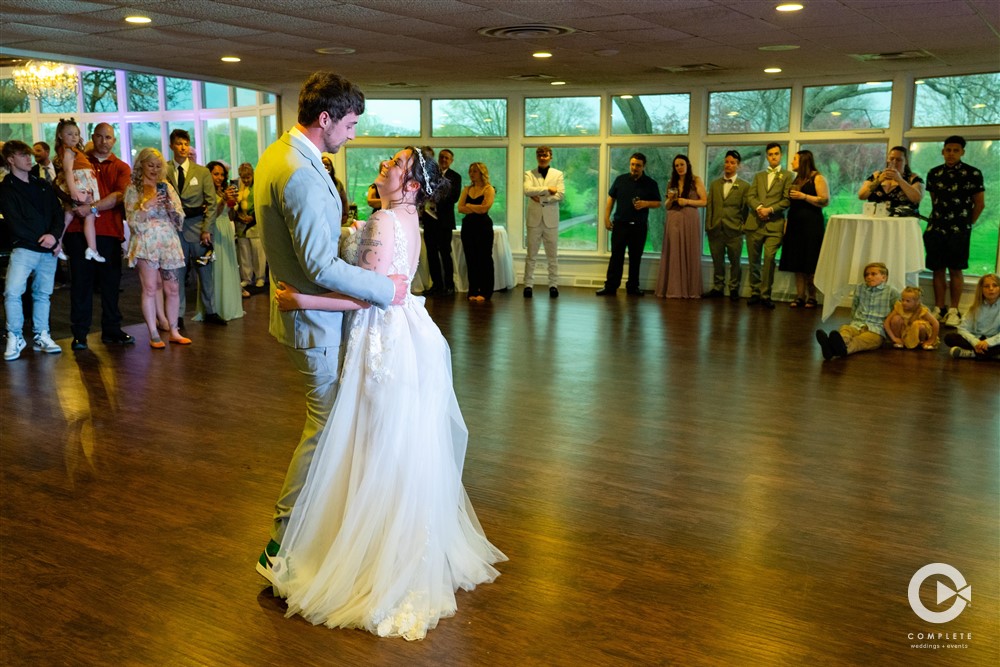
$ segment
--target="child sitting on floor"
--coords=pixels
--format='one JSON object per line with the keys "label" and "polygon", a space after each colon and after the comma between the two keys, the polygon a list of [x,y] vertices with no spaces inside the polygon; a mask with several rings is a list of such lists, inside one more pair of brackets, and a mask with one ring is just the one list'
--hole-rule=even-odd
{"label": "child sitting on floor", "polygon": [[865,284],[857,287],[853,301],[851,322],[828,334],[822,330],[817,330],[815,334],[825,360],[829,360],[836,356],[842,356],[877,349],[883,345],[884,323],[894,304],[899,298],[899,292],[887,284],[888,270],[885,264],[880,262],[873,262],[865,266],[863,274]]}
{"label": "child sitting on floor", "polygon": [[1000,358],[1000,276],[994,273],[983,274],[977,284],[973,303],[962,318],[956,332],[946,334],[944,340],[946,345],[952,346],[949,352],[953,358],[996,359]]}
{"label": "child sitting on floor", "polygon": [[921,302],[921,288],[908,286],[902,290],[900,300],[896,302],[891,313],[884,321],[884,328],[895,349],[914,349],[920,346],[925,350],[935,350],[938,346],[939,322]]}

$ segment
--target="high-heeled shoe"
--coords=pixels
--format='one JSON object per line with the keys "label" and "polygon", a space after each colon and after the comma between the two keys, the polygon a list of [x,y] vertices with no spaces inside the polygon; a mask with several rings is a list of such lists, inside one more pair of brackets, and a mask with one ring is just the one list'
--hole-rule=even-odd
{"label": "high-heeled shoe", "polygon": [[95,250],[93,250],[88,247],[85,251],[85,259],[94,261],[100,263],[105,263],[106,259],[102,256]]}
{"label": "high-heeled shoe", "polygon": [[150,347],[154,349],[163,349],[167,346],[162,340],[158,338],[154,338],[149,341]]}

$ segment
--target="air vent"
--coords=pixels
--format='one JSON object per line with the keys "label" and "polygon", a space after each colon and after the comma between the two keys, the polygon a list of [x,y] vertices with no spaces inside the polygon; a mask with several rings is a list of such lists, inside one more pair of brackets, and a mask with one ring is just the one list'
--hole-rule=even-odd
{"label": "air vent", "polygon": [[407,82],[386,82],[388,83],[373,84],[374,87],[384,88],[399,89],[426,88],[426,85],[418,84],[414,84]]}
{"label": "air vent", "polygon": [[710,63],[702,63],[698,64],[693,64],[677,66],[660,66],[658,69],[673,73],[680,73],[701,72],[722,70],[723,68],[717,65]]}
{"label": "air vent", "polygon": [[535,73],[537,74],[520,74],[508,76],[506,78],[517,81],[530,81],[549,80],[555,78],[554,76]]}
{"label": "air vent", "polygon": [[536,39],[561,36],[574,33],[575,29],[564,26],[544,24],[526,24],[519,25],[481,28],[477,30],[479,34],[490,37],[508,39]]}
{"label": "air vent", "polygon": [[931,53],[924,50],[911,50],[909,51],[891,52],[868,54],[848,54],[854,59],[867,62],[872,61],[888,61],[913,60],[930,58],[934,57]]}

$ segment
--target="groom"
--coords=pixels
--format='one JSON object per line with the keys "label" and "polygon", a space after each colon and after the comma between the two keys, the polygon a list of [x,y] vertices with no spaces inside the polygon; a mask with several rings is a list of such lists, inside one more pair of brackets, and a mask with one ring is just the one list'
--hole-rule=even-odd
{"label": "groom", "polygon": [[[255,175],[255,208],[271,273],[271,295],[281,281],[304,293],[319,294],[335,291],[384,308],[403,301],[409,288],[405,275],[385,276],[350,265],[337,257],[342,204],[322,161],[321,152],[335,153],[354,136],[358,117],[364,113],[365,99],[359,87],[331,72],[316,72],[304,83],[299,96],[298,123],[275,142],[262,154]],[[257,571],[274,584],[271,568],[293,508],[307,476],[316,445],[331,412],[338,387],[342,313],[312,310],[280,311],[272,298],[269,333],[278,340],[305,381],[307,418],[299,443],[292,456],[281,491],[276,502],[271,538],[257,565]]]}

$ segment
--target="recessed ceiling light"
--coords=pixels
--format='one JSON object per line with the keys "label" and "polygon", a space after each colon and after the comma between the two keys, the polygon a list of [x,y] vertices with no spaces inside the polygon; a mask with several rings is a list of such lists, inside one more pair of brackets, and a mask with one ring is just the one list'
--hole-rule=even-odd
{"label": "recessed ceiling light", "polygon": [[229,63],[234,63],[241,62],[241,58],[234,56],[222,56],[221,61]]}
{"label": "recessed ceiling light", "polygon": [[315,49],[315,52],[324,55],[349,55],[355,53],[355,49],[348,47],[324,47]]}
{"label": "recessed ceiling light", "polygon": [[148,24],[153,21],[148,17],[135,15],[136,16],[129,16],[125,18],[125,21],[132,24]]}
{"label": "recessed ceiling light", "polygon": [[766,73],[773,74],[782,72],[782,69],[777,67],[770,67],[764,69],[765,74]]}
{"label": "recessed ceiling light", "polygon": [[799,11],[803,9],[803,5],[798,3],[784,3],[775,7],[776,11],[783,12],[790,12]]}
{"label": "recessed ceiling light", "polygon": [[549,85],[558,86],[566,85],[566,81],[554,81]]}
{"label": "recessed ceiling light", "polygon": [[625,94],[627,95],[622,95],[621,94],[620,99],[633,99],[633,96],[631,95]]}
{"label": "recessed ceiling light", "polygon": [[544,51],[540,51],[532,54],[534,58],[543,59],[552,57],[552,53]]}

